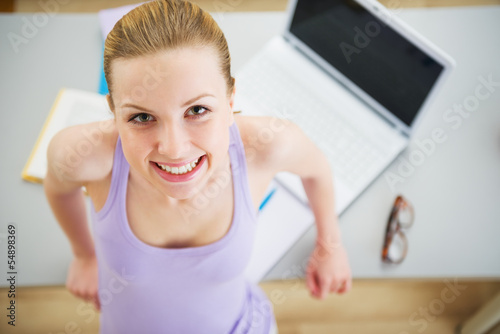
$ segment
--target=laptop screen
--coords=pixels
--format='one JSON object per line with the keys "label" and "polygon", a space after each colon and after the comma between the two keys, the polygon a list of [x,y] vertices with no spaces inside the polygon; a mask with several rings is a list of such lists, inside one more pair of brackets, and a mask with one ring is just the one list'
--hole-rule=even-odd
{"label": "laptop screen", "polygon": [[290,29],[293,34],[331,65],[407,125],[410,126],[424,101],[443,70],[443,66],[431,57],[355,2],[351,0],[298,0]]}

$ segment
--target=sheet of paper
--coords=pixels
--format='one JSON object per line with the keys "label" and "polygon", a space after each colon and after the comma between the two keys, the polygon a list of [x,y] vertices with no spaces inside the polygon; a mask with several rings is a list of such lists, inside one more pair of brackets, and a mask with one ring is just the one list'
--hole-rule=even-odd
{"label": "sheet of paper", "polygon": [[274,179],[271,183],[270,188],[276,188],[275,192],[266,205],[258,214],[256,234],[254,246],[250,262],[245,271],[245,276],[252,282],[258,283],[265,275],[285,254],[292,246],[314,223],[314,217],[310,208],[305,205],[284,188],[277,182]]}

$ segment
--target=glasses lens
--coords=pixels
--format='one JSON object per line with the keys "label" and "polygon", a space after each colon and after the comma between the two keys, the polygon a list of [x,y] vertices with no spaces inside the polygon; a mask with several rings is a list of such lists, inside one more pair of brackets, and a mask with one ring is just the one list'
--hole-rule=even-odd
{"label": "glasses lens", "polygon": [[400,209],[398,218],[400,223],[400,224],[405,225],[411,224],[412,220],[412,216],[411,211],[407,208],[403,208],[401,209]]}
{"label": "glasses lens", "polygon": [[394,263],[398,263],[400,262],[405,258],[407,250],[407,241],[403,233],[399,232],[393,236],[393,238],[391,244],[389,245],[388,252],[388,256],[387,256],[390,261]]}
{"label": "glasses lens", "polygon": [[401,226],[404,227],[408,227],[412,225],[414,217],[414,214],[413,209],[410,204],[406,203],[403,203],[399,209],[398,214],[398,220]]}

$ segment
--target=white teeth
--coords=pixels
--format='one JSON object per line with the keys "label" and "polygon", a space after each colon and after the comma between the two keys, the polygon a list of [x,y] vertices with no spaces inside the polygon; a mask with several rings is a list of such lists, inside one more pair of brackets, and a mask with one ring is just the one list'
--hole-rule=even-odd
{"label": "white teeth", "polygon": [[157,166],[161,168],[163,170],[168,172],[172,174],[184,174],[189,172],[196,167],[197,163],[201,160],[201,158],[197,160],[187,164],[183,166],[173,167],[171,167],[167,165],[162,165],[157,163]]}

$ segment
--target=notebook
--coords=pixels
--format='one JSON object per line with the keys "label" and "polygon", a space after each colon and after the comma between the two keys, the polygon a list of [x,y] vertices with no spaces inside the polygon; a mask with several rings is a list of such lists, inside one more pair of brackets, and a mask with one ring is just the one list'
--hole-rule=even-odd
{"label": "notebook", "polygon": [[[333,172],[336,198],[335,203],[337,214],[341,214],[405,148],[416,128],[454,66],[454,60],[440,49],[392,14],[376,1],[332,0],[291,0],[289,4],[287,26],[283,34],[275,37],[236,74],[236,86],[235,107],[245,114],[256,115],[267,115],[290,119],[301,127],[304,131],[327,156]],[[280,172],[275,179],[289,190],[303,202],[307,204],[307,198],[299,177],[286,172]]]}
{"label": "notebook", "polygon": [[[64,128],[75,125],[110,119],[114,117],[108,106],[105,96],[92,92],[77,89],[63,88],[59,91],[57,96],[28,159],[24,167],[21,175],[24,180],[36,183],[43,183],[47,170],[47,149],[50,141],[56,133]],[[71,152],[71,158],[76,161],[80,158],[86,155],[88,147],[91,147],[91,143],[93,139],[89,137],[87,141],[83,142],[77,151]],[[60,166],[62,170],[68,166]]]}

